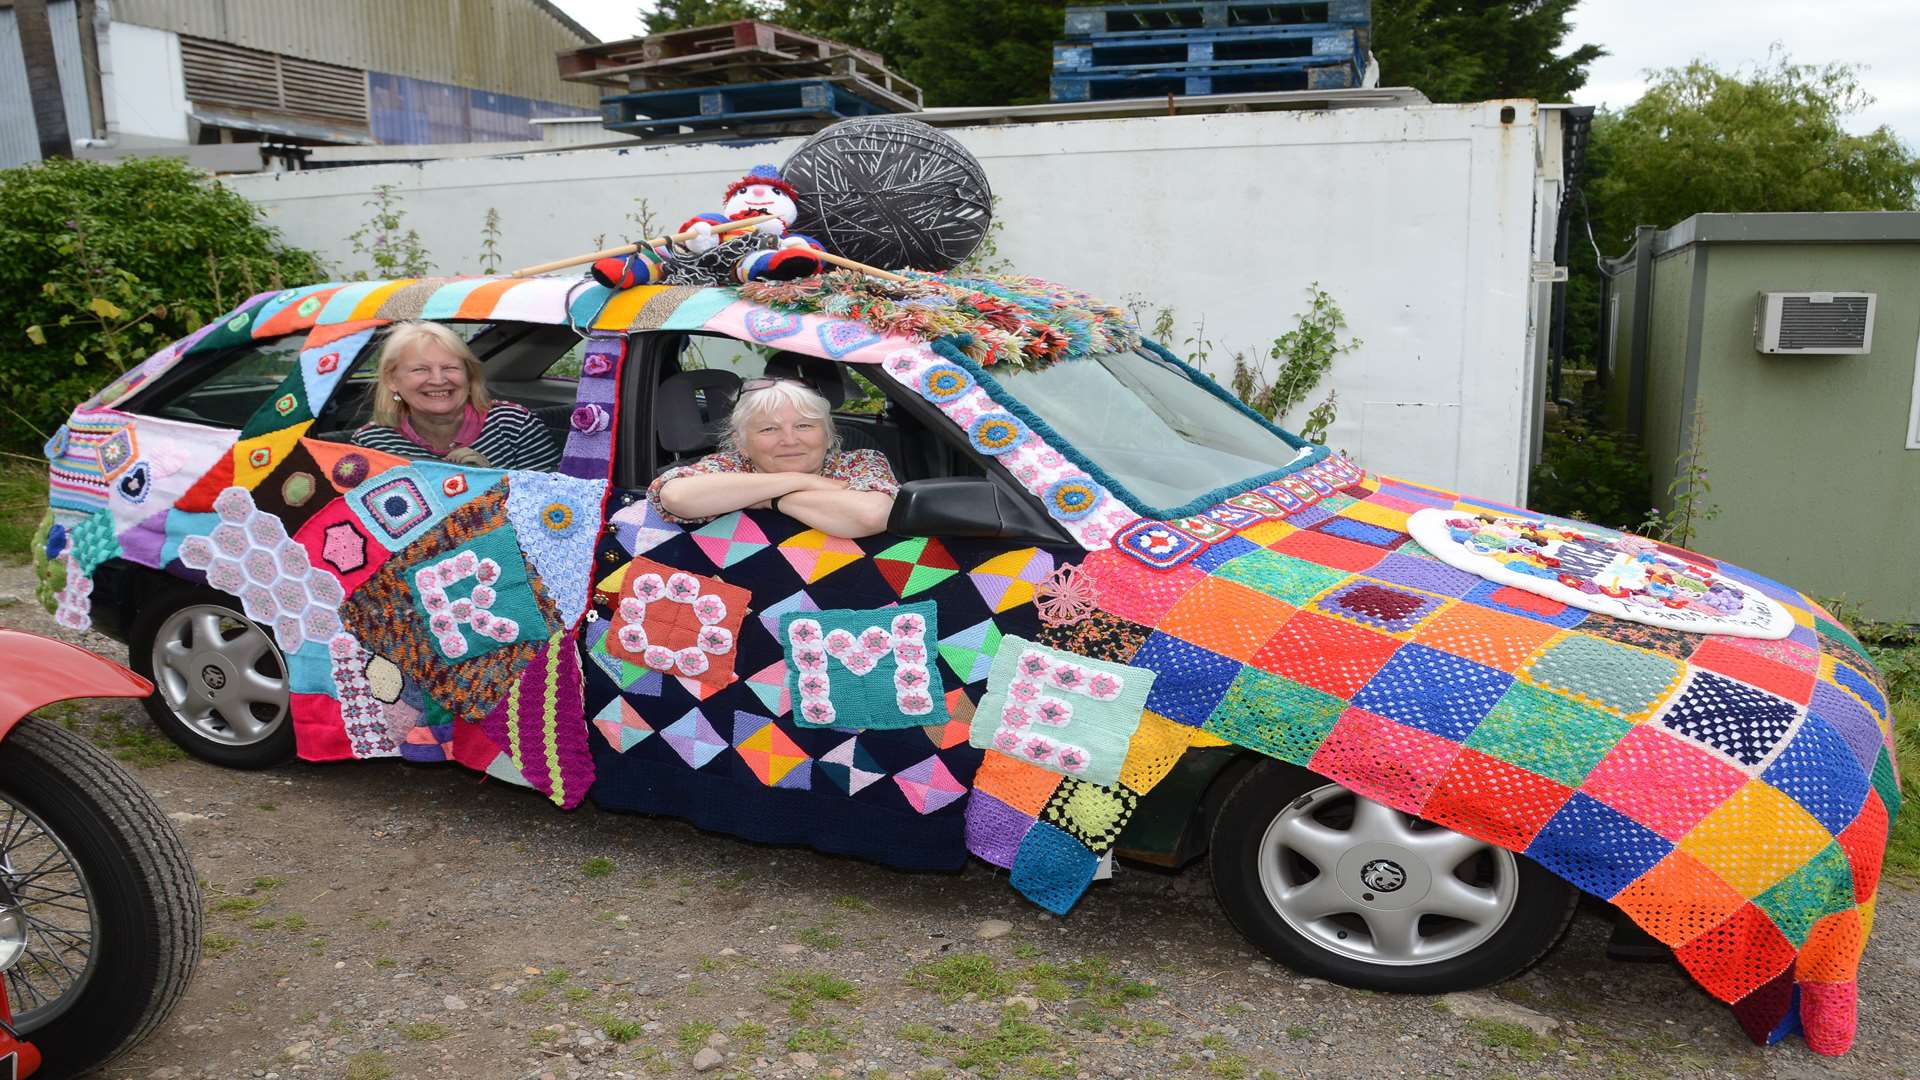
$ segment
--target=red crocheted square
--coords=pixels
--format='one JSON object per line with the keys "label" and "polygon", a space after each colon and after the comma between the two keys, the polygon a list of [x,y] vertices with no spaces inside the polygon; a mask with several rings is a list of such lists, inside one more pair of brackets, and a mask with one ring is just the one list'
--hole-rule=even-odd
{"label": "red crocheted square", "polygon": [[1502,586],[1488,596],[1491,601],[1513,609],[1531,612],[1549,618],[1557,616],[1567,610],[1567,605],[1559,601],[1511,586]]}
{"label": "red crocheted square", "polygon": [[1250,659],[1253,665],[1343,698],[1351,698],[1374,676],[1400,646],[1402,642],[1366,627],[1302,610],[1284,624]]}
{"label": "red crocheted square", "polygon": [[1325,741],[1308,762],[1309,769],[1347,786],[1362,796],[1410,813],[1420,814],[1438,780],[1463,749],[1459,743],[1396,722],[1358,708],[1349,708],[1342,714]]}
{"label": "red crocheted square", "polygon": [[1292,605],[1227,580],[1208,577],[1196,583],[1164,616],[1157,629],[1209,650],[1247,663],[1296,611]]}
{"label": "red crocheted square", "polygon": [[625,661],[722,689],[733,681],[738,636],[749,609],[750,592],[712,577],[689,573],[641,556],[626,565],[615,612],[602,646],[608,653]]}
{"label": "red crocheted square", "polygon": [[1692,856],[1676,849],[1611,900],[1641,927],[1669,947],[1678,947],[1713,929],[1746,903],[1745,898]]}
{"label": "red crocheted square", "polygon": [[1461,750],[1432,791],[1422,816],[1433,822],[1511,850],[1524,850],[1570,796],[1573,789],[1470,748]]}
{"label": "red crocheted square", "polygon": [[1167,570],[1154,570],[1111,547],[1093,553],[1079,565],[1095,586],[1101,609],[1115,616],[1150,627],[1156,626],[1194,585],[1207,577],[1206,572],[1187,564]]}
{"label": "red crocheted square", "polygon": [[1810,1050],[1823,1055],[1836,1055],[1844,1053],[1851,1047],[1857,1024],[1857,984],[1852,982],[1837,983],[1801,982],[1800,1014],[1803,1036]]}
{"label": "red crocheted square", "polygon": [[1272,550],[1352,573],[1364,572],[1380,562],[1388,553],[1386,549],[1311,530],[1302,530],[1283,538],[1271,546]]}
{"label": "red crocheted square", "polygon": [[1660,728],[1641,724],[1628,733],[1586,777],[1580,789],[1669,839],[1678,841],[1698,822],[1723,802],[1748,779],[1739,769]]}
{"label": "red crocheted square", "polygon": [[1816,677],[1813,671],[1797,669],[1749,650],[1740,648],[1710,637],[1690,657],[1692,663],[1778,695],[1800,705],[1808,704]]}
{"label": "red crocheted square", "polygon": [[1856,903],[1865,903],[1875,895],[1883,863],[1889,828],[1889,816],[1884,803],[1877,792],[1869,790],[1864,803],[1853,822],[1835,837],[1848,857],[1853,871]]}
{"label": "red crocheted square", "polygon": [[1760,909],[1749,902],[1717,925],[1674,951],[1678,960],[1709,993],[1724,1001],[1736,1001],[1768,983],[1794,962],[1795,948]]}

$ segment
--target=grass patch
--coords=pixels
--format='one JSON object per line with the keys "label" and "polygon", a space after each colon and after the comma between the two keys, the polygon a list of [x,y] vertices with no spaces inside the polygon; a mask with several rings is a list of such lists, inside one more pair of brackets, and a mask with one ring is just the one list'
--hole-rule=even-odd
{"label": "grass patch", "polygon": [[824,927],[810,926],[798,932],[797,937],[800,943],[820,951],[830,951],[843,945],[843,936]]}
{"label": "grass patch", "polygon": [[706,1044],[706,1039],[717,1030],[713,1023],[702,1021],[687,1021],[681,1023],[676,1030],[676,1038],[683,1049],[691,1054]]}
{"label": "grass patch", "polygon": [[957,1068],[975,1072],[984,1077],[994,1077],[1014,1066],[1031,1075],[1051,1071],[1060,1063],[1040,1053],[1059,1040],[1047,1029],[1022,1019],[1025,1010],[1008,1010],[995,1026],[944,1040],[946,1055]]}
{"label": "grass patch", "polygon": [[763,985],[763,992],[769,996],[788,1003],[788,1013],[793,1019],[804,1020],[811,1017],[814,1005],[821,1001],[853,1001],[858,999],[858,990],[852,983],[826,972],[808,971],[783,975]]}
{"label": "grass patch", "polygon": [[280,924],[282,928],[290,932],[297,932],[305,929],[309,924],[305,916],[298,913],[293,913],[282,917]]}
{"label": "grass patch", "polygon": [[424,1021],[407,1024],[402,1030],[403,1036],[412,1041],[436,1041],[444,1039],[452,1035],[453,1031],[449,1026],[437,1022]]}
{"label": "grass patch", "polygon": [[398,961],[392,957],[384,956],[380,956],[374,962],[374,966],[380,970],[388,970],[398,966]]}
{"label": "grass patch", "polygon": [[590,999],[594,992],[590,988],[581,986],[570,986],[563,991],[563,996],[570,1002],[580,1002]]}
{"label": "grass patch", "polygon": [[347,1059],[344,1080],[388,1080],[396,1074],[396,1068],[387,1058],[385,1054],[377,1050],[364,1050],[353,1055]]}
{"label": "grass patch", "polygon": [[836,1031],[832,1022],[820,1026],[796,1028],[786,1041],[788,1051],[815,1053],[831,1053],[845,1048],[851,1044]]}
{"label": "grass patch", "polygon": [[582,864],[580,870],[584,877],[595,878],[609,876],[616,870],[614,862],[610,859],[602,856],[596,856],[587,859]]}
{"label": "grass patch", "polygon": [[0,458],[0,564],[22,565],[30,561],[32,539],[47,510],[47,472],[44,464],[9,456]]}
{"label": "grass patch", "polygon": [[209,903],[209,911],[220,914],[238,915],[253,912],[265,904],[265,899],[251,896],[224,896],[215,899]]}
{"label": "grass patch", "polygon": [[288,879],[284,876],[272,875],[265,875],[254,878],[251,888],[262,891],[270,891],[285,883]]}
{"label": "grass patch", "polygon": [[270,917],[253,919],[247,924],[251,929],[262,930],[267,930],[272,929],[278,925],[278,919]]}
{"label": "grass patch", "polygon": [[839,895],[831,899],[832,906],[843,911],[860,912],[871,910],[872,905],[861,897],[853,895]]}
{"label": "grass patch", "polygon": [[92,741],[120,761],[142,769],[188,759],[186,752],[145,723],[138,722],[130,723],[106,718],[92,734]]}
{"label": "grass patch", "polygon": [[615,1043],[626,1044],[638,1038],[643,1032],[643,1026],[640,1021],[609,1016],[601,1019],[600,1028],[602,1034]]}
{"label": "grass patch", "polygon": [[212,956],[222,956],[239,946],[241,941],[237,938],[223,933],[212,932],[203,935],[202,946],[205,953]]}
{"label": "grass patch", "polygon": [[1206,1070],[1209,1074],[1229,1080],[1245,1080],[1252,1072],[1251,1064],[1247,1058],[1241,1055],[1228,1053],[1218,1056],[1207,1063]]}
{"label": "grass patch", "polygon": [[958,1000],[970,993],[983,997],[1005,994],[1014,988],[1015,980],[1013,976],[1000,970],[994,958],[986,953],[960,953],[936,961],[919,964],[910,969],[907,978],[909,984],[935,993],[949,1002]]}
{"label": "grass patch", "polygon": [[1468,1020],[1468,1031],[1484,1046],[1491,1048],[1511,1048],[1519,1058],[1530,1062],[1539,1060],[1544,1054],[1550,1042],[1530,1029],[1516,1023],[1485,1019]]}
{"label": "grass patch", "polygon": [[752,1056],[760,1054],[765,1048],[768,1031],[766,1027],[754,1021],[742,1021],[732,1029],[730,1036],[742,1054]]}
{"label": "grass patch", "polygon": [[[1907,697],[1894,700],[1891,705],[1895,738],[1901,764],[1902,788],[1913,799],[1920,790],[1920,698]],[[1908,878],[1920,878],[1920,814],[1908,809],[1895,819],[1889,838],[1884,867],[1886,871]]]}
{"label": "grass patch", "polygon": [[1284,1031],[1288,1039],[1297,1041],[1313,1037],[1314,1032],[1311,1026],[1302,1024],[1292,1024]]}

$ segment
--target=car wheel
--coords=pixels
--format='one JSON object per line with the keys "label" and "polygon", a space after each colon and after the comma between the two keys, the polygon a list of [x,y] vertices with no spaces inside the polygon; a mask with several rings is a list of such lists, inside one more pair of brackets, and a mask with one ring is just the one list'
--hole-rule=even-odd
{"label": "car wheel", "polygon": [[15,1028],[38,1047],[45,1063],[35,1077],[62,1078],[84,1075],[134,1046],[168,1016],[185,992],[200,954],[202,898],[187,851],[159,806],[124,769],[79,737],[52,723],[30,718],[15,727],[0,744],[0,955]]}
{"label": "car wheel", "polygon": [[129,666],[155,684],[155,692],[146,699],[146,707],[160,729],[187,752],[213,764],[246,769],[271,767],[290,760],[295,750],[287,662],[269,633],[233,607],[231,598],[208,589],[185,590],[141,613],[129,635]]}
{"label": "car wheel", "polygon": [[1528,859],[1387,807],[1308,771],[1276,761],[1262,761],[1241,778],[1222,805],[1212,832],[1212,866],[1216,894],[1231,922],[1269,957],[1296,970],[1348,986],[1385,991],[1440,993],[1488,985],[1519,973],[1542,957],[1561,937],[1571,921],[1579,891]]}

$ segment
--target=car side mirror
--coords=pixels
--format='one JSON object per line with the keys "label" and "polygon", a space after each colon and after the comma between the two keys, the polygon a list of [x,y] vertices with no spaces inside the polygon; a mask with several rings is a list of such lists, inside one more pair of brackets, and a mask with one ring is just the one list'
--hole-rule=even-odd
{"label": "car side mirror", "polygon": [[888,531],[899,535],[916,536],[1021,540],[1037,544],[1068,545],[1074,542],[1042,511],[1033,499],[1016,493],[989,477],[949,477],[912,481],[902,485],[895,498],[889,520]]}

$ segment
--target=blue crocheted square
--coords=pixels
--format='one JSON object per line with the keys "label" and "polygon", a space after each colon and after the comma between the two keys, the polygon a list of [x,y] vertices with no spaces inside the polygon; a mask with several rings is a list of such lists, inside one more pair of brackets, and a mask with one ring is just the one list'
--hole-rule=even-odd
{"label": "blue crocheted square", "polygon": [[1134,657],[1132,664],[1158,673],[1146,703],[1147,709],[1178,722],[1198,727],[1204,724],[1243,667],[1242,663],[1157,631],[1152,634]]}
{"label": "blue crocheted square", "polygon": [[1524,853],[1588,893],[1609,900],[1650,869],[1672,850],[1673,843],[1585,793],[1577,792],[1553,815]]}
{"label": "blue crocheted square", "polygon": [[1020,844],[1011,869],[1010,882],[1015,889],[1041,907],[1057,915],[1065,915],[1084,893],[1091,882],[1100,860],[1090,849],[1062,829],[1044,822],[1038,822],[1026,834]]}
{"label": "blue crocheted square", "polygon": [[1409,538],[1404,532],[1345,517],[1334,517],[1319,526],[1319,531],[1358,542],[1391,549],[1405,542]]}
{"label": "blue crocheted square", "polygon": [[1789,796],[1836,835],[1854,821],[1870,787],[1869,777],[1844,738],[1833,727],[1817,717],[1809,716],[1782,751],[1760,777]]}
{"label": "blue crocheted square", "polygon": [[1657,720],[1661,726],[1720,751],[1748,768],[1760,764],[1790,734],[1802,714],[1800,708],[1767,692],[1705,670],[1695,669],[1688,685]]}
{"label": "blue crocheted square", "polygon": [[1823,681],[1817,681],[1812,692],[1810,714],[1826,722],[1845,740],[1863,769],[1870,770],[1886,740],[1874,718],[1858,700],[1839,688]]}
{"label": "blue crocheted square", "polygon": [[1512,588],[1496,582],[1482,580],[1463,599],[1493,610],[1528,618],[1562,628],[1573,628],[1585,620],[1590,612],[1563,604],[1557,613],[1550,615],[1542,614],[1538,607],[1558,603],[1527,594],[1531,603],[1527,605],[1503,603],[1493,598],[1495,594]]}
{"label": "blue crocheted square", "polygon": [[1401,647],[1351,701],[1354,705],[1427,732],[1463,742],[1500,699],[1513,680],[1507,673],[1414,642]]}
{"label": "blue crocheted square", "polygon": [[1254,551],[1263,550],[1260,546],[1242,537],[1234,536],[1220,541],[1207,548],[1194,557],[1191,564],[1198,568],[1211,572],[1226,562]]}
{"label": "blue crocheted square", "polygon": [[1867,678],[1844,664],[1834,664],[1833,669],[1834,680],[1855,694],[1873,710],[1879,719],[1885,720],[1888,713],[1888,704],[1884,696]]}

